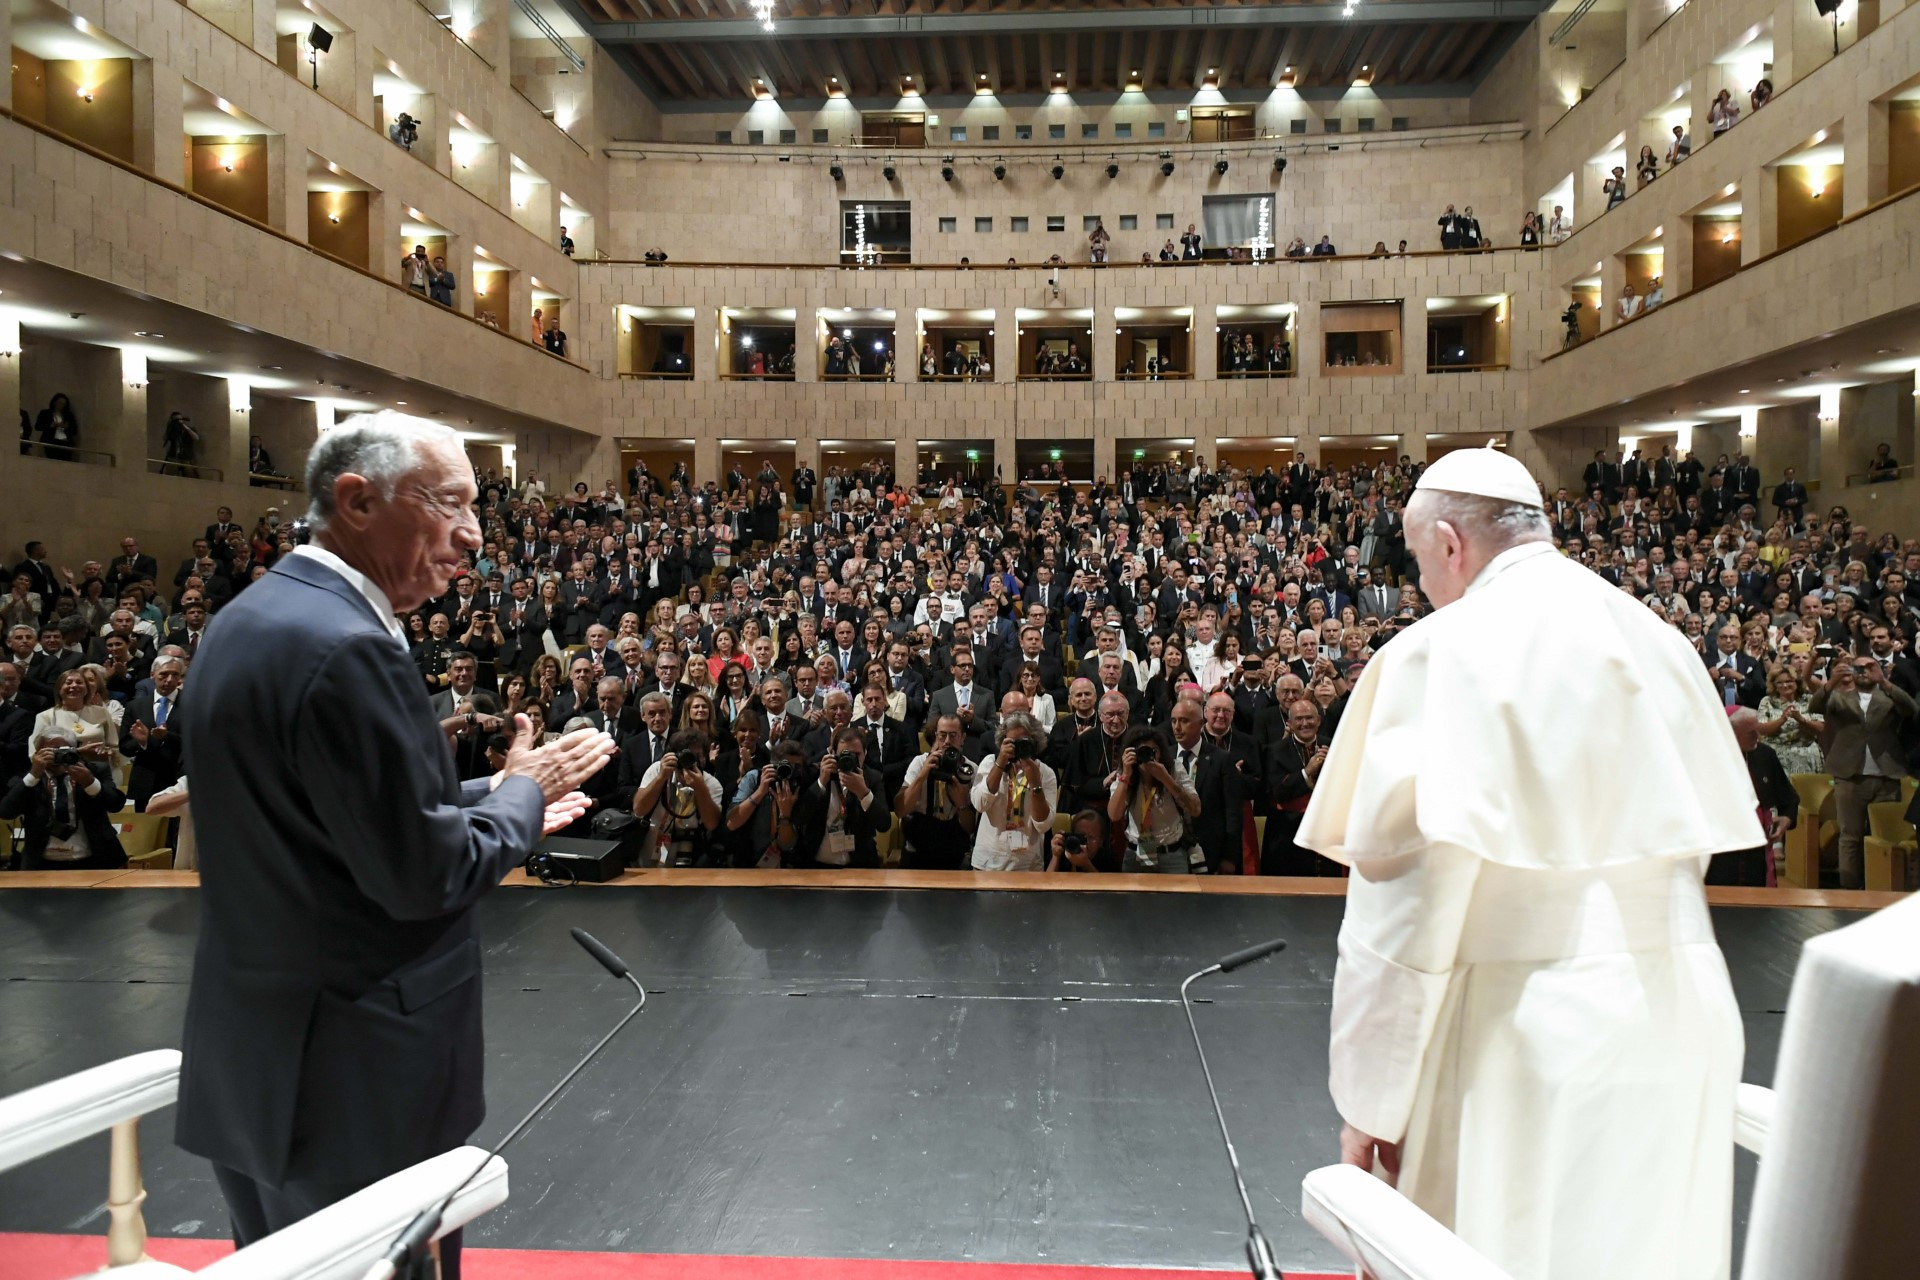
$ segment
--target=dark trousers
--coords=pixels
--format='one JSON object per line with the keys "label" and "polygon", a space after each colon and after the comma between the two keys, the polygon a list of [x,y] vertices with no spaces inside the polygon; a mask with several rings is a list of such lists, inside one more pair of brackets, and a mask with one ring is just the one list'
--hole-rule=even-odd
{"label": "dark trousers", "polygon": [[[365,1184],[341,1184],[291,1181],[275,1189],[233,1169],[216,1163],[212,1167],[230,1212],[236,1247],[243,1248],[360,1191]],[[460,1280],[461,1230],[454,1230],[438,1241],[441,1280]],[[431,1253],[417,1259],[411,1272],[401,1273],[408,1280],[433,1280],[434,1274]]]}
{"label": "dark trousers", "polygon": [[1262,875],[1332,877],[1345,876],[1347,868],[1313,851],[1294,844],[1294,837],[1301,826],[1304,812],[1275,811],[1268,813],[1259,869]]}

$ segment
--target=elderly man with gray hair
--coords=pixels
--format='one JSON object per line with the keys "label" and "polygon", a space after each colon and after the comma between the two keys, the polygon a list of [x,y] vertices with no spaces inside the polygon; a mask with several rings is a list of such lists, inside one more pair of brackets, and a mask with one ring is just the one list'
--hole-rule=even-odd
{"label": "elderly man with gray hair", "polygon": [[1048,836],[1058,800],[1058,782],[1054,771],[1039,758],[1047,742],[1037,720],[1028,712],[1016,711],[1002,717],[997,724],[995,754],[976,768],[971,800],[978,815],[971,866],[982,871],[1038,871],[1045,867]]}
{"label": "elderly man with gray hair", "polygon": [[199,941],[188,1005],[176,1138],[182,1148],[211,1159],[242,1247],[383,1177],[464,1143],[484,1117],[480,949],[473,909],[549,833],[572,823],[588,806],[578,788],[616,753],[607,734],[581,729],[540,746],[528,718],[516,714],[500,771],[462,783],[396,616],[440,597],[481,544],[473,468],[456,433],[434,422],[386,413],[354,417],[320,436],[306,467],[312,542],[283,557],[218,615],[194,657],[194,691],[178,711],[194,793],[201,876]]}
{"label": "elderly man with gray hair", "polygon": [[1381,1171],[1415,1203],[1513,1276],[1726,1275],[1730,1267],[1734,1093],[1741,1072],[1743,1028],[1701,885],[1710,856],[1763,844],[1752,784],[1719,698],[1690,644],[1633,597],[1555,552],[1537,486],[1521,463],[1491,448],[1448,453],[1426,469],[1406,507],[1406,538],[1435,611],[1398,635],[1360,675],[1320,772],[1295,842],[1351,867],[1333,996],[1330,1089],[1344,1121],[1342,1160]]}
{"label": "elderly man with gray hair", "polygon": [[111,817],[125,805],[125,796],[115,787],[109,766],[81,758],[75,736],[62,727],[45,727],[35,737],[26,773],[12,780],[0,800],[0,819],[22,821],[24,828],[19,870],[99,870],[125,867],[126,861]]}

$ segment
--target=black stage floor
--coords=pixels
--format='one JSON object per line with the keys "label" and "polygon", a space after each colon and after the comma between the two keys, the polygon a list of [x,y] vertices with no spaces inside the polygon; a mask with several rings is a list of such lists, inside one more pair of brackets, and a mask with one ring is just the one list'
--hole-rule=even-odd
{"label": "black stage floor", "polygon": [[[1236,1267],[1244,1231],[1177,1000],[1178,980],[1227,951],[1278,934],[1292,941],[1278,958],[1213,981],[1200,1019],[1255,1198],[1285,1265],[1332,1269],[1339,1259],[1297,1215],[1301,1175],[1335,1158],[1336,1116],[1325,1094],[1327,1018],[1340,899],[1207,895],[661,888],[499,891],[484,904],[490,1117],[479,1137],[493,1141],[628,1007],[628,996],[568,940],[568,925],[586,926],[631,962],[650,990],[649,1008],[509,1154],[513,1197],[469,1232],[479,1246],[648,1252]],[[9,890],[0,900],[0,1096],[124,1054],[178,1043],[197,914],[192,890]],[[1723,908],[1714,915],[1746,1018],[1749,1080],[1770,1081],[1783,1009],[1801,942],[1851,918],[1826,910]],[[0,1231],[96,1232],[104,1228],[105,1138],[0,1176]],[[206,1164],[171,1147],[171,1114],[152,1117],[144,1131],[148,1226],[156,1235],[222,1235],[225,1219]],[[1740,1227],[1752,1166],[1742,1158]]]}

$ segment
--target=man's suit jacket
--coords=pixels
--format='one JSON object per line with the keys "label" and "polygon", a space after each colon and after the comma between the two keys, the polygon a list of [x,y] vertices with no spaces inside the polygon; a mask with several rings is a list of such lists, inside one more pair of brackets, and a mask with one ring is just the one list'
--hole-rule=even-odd
{"label": "man's suit jacket", "polygon": [[127,865],[112,817],[125,806],[126,798],[115,786],[107,766],[89,763],[88,767],[100,784],[100,791],[91,797],[77,787],[73,791],[74,816],[86,837],[90,852],[87,858],[74,862],[47,863],[42,859],[49,840],[53,803],[45,780],[33,787],[26,786],[25,769],[5,780],[5,790],[0,795],[0,819],[22,819],[24,831],[20,865],[22,870],[57,869],[115,869]]}
{"label": "man's suit jacket", "polygon": [[892,796],[904,785],[904,776],[910,762],[919,751],[914,732],[898,721],[887,720],[882,727],[884,739],[884,746],[876,742],[876,734],[863,716],[854,721],[854,727],[862,729],[866,739],[868,764],[878,769],[882,777],[887,795]]}
{"label": "man's suit jacket", "polygon": [[36,712],[20,700],[16,694],[15,699],[0,706],[0,786],[22,776],[28,770],[31,754],[30,741]]}
{"label": "man's suit jacket", "polygon": [[131,558],[124,556],[115,557],[107,569],[106,579],[117,591],[126,584],[148,579],[159,581],[158,564],[153,556],[141,554]]}
{"label": "man's suit jacket", "polygon": [[[177,783],[184,769],[184,738],[178,721],[182,708],[184,690],[176,692],[168,717],[168,728],[164,734],[155,735],[156,692],[149,686],[135,694],[126,707],[120,731],[120,751],[132,761],[126,794],[137,810],[143,813],[152,795]],[[129,729],[136,723],[147,726],[148,742],[143,746],[134,739]]]}
{"label": "man's suit jacket", "polygon": [[[873,794],[871,806],[848,803],[844,809],[846,829],[855,841],[847,866],[875,869],[881,865],[876,838],[889,827],[890,810],[883,777],[870,762],[863,771],[866,785]],[[826,866],[816,858],[824,839],[827,825],[828,796],[816,777],[801,793],[793,815],[798,837],[792,865],[803,867]]]}
{"label": "man's suit jacket", "polygon": [[21,672],[21,689],[41,702],[43,707],[51,705],[56,699],[59,682],[64,674],[85,664],[86,655],[66,650],[53,654],[35,650]]}
{"label": "man's suit jacket", "polygon": [[[997,702],[989,684],[981,678],[977,670],[971,688],[972,724],[975,730],[990,733],[993,725],[997,722]],[[928,725],[936,724],[940,717],[958,714],[958,697],[954,685],[950,683],[928,695]]]}
{"label": "man's suit jacket", "polygon": [[1875,689],[1863,713],[1858,697],[1823,688],[1810,699],[1811,713],[1824,716],[1831,740],[1825,755],[1829,774],[1838,779],[1855,779],[1863,775],[1866,753],[1870,748],[1875,760],[1898,776],[1906,776],[1909,768],[1898,737],[1901,725],[1920,711],[1912,697],[1895,685],[1889,683]]}
{"label": "man's suit jacket", "polygon": [[1243,798],[1243,778],[1235,769],[1232,755],[1203,738],[1195,758],[1192,781],[1201,803],[1200,814],[1188,824],[1214,872],[1238,872],[1242,866]]}
{"label": "man's suit jacket", "polygon": [[1361,590],[1357,602],[1358,616],[1363,619],[1369,618],[1388,619],[1397,611],[1400,593],[1398,588],[1388,586],[1383,583],[1374,583]]}
{"label": "man's suit jacket", "polygon": [[[1032,659],[1039,669],[1042,691],[1055,691],[1065,688],[1064,668],[1060,658],[1043,650],[1037,658]],[[1002,666],[995,683],[999,696],[1003,696],[1013,688],[1021,667],[1029,659],[1016,650]]]}
{"label": "man's suit jacket", "polygon": [[473,906],[529,854],[541,836],[545,797],[530,778],[462,784],[413,663],[365,598],[317,558],[286,556],[219,615],[197,657],[181,723],[194,790],[201,882],[199,939],[186,1017],[176,1137],[179,1146],[272,1186],[296,1178],[336,1184],[371,1181],[461,1144],[484,1119],[479,950]]}
{"label": "man's suit jacket", "polygon": [[[1733,664],[1742,678],[1734,685],[1736,705],[1757,709],[1766,692],[1764,671],[1758,661],[1744,652],[1738,652],[1733,657]],[[1702,657],[1710,673],[1716,694],[1720,694],[1724,687],[1714,670],[1722,665],[1722,656],[1717,648],[1712,648]]]}

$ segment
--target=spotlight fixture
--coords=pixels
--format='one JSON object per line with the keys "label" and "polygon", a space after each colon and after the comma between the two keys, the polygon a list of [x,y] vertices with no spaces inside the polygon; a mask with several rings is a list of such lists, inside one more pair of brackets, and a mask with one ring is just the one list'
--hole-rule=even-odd
{"label": "spotlight fixture", "polygon": [[898,173],[892,164],[888,164],[883,169],[883,178],[889,183],[895,182]]}
{"label": "spotlight fixture", "polygon": [[951,163],[944,164],[940,172],[942,177],[946,182],[951,183],[954,179],[955,175],[955,171]]}
{"label": "spotlight fixture", "polygon": [[844,180],[844,171],[841,165],[836,162],[830,166],[829,174],[832,180],[836,182],[840,182]]}
{"label": "spotlight fixture", "polygon": [[1223,175],[1227,173],[1229,169],[1229,162],[1224,157],[1217,160],[1214,169],[1217,175]]}
{"label": "spotlight fixture", "polygon": [[1274,160],[1273,166],[1273,170],[1276,175],[1283,174],[1286,169],[1288,161],[1286,157],[1277,155]]}
{"label": "spotlight fixture", "polygon": [[1064,176],[1064,166],[1056,162],[1050,169],[1051,176],[1056,180],[1061,180]]}
{"label": "spotlight fixture", "polygon": [[1109,179],[1115,179],[1119,176],[1120,168],[1116,163],[1110,163],[1106,168],[1106,174]]}
{"label": "spotlight fixture", "polygon": [[1007,170],[1004,164],[996,164],[992,171],[994,177],[996,181],[1001,181],[1006,178]]}
{"label": "spotlight fixture", "polygon": [[1160,167],[1160,171],[1164,177],[1171,177],[1175,170],[1175,165],[1170,159],[1162,162]]}

